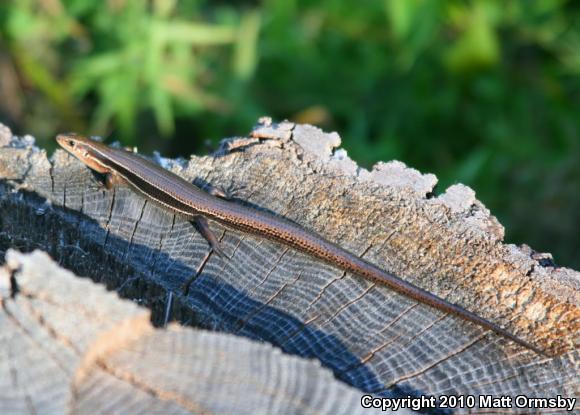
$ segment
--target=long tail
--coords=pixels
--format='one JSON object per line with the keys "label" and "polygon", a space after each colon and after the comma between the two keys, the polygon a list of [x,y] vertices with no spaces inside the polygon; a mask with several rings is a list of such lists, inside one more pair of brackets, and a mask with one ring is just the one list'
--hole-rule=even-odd
{"label": "long tail", "polygon": [[217,209],[212,213],[213,219],[235,228],[280,242],[319,258],[332,265],[357,275],[387,286],[397,292],[411,298],[445,312],[450,313],[498,334],[539,354],[545,355],[544,351],[512,334],[495,324],[461,307],[436,296],[431,293],[403,280],[331,242],[319,235],[309,231],[297,224],[265,212],[251,209],[226,201],[221,201],[225,209],[223,213]]}

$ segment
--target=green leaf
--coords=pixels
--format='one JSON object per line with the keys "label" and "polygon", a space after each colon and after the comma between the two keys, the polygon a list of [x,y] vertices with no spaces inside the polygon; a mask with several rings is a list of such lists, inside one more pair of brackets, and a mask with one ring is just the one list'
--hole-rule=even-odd
{"label": "green leaf", "polygon": [[167,23],[163,26],[162,33],[165,42],[185,42],[194,45],[203,46],[207,46],[227,44],[234,42],[237,32],[233,27],[199,23],[195,23],[180,21],[172,21]]}
{"label": "green leaf", "polygon": [[480,3],[476,3],[475,6],[467,10],[464,17],[466,22],[464,30],[457,41],[451,47],[446,56],[446,62],[449,68],[455,72],[467,72],[490,67],[498,63],[500,53],[498,39],[491,21],[486,11]]}
{"label": "green leaf", "polygon": [[408,37],[413,27],[412,23],[414,19],[414,15],[417,9],[419,1],[417,0],[384,0],[384,2],[390,24],[390,29],[393,34],[398,40],[402,40]]}
{"label": "green leaf", "polygon": [[260,26],[261,16],[259,12],[253,11],[244,15],[239,28],[237,41],[235,45],[234,58],[234,71],[239,79],[244,80],[248,79],[254,72],[257,62],[257,42]]}
{"label": "green leaf", "polygon": [[156,122],[162,135],[168,136],[174,132],[174,118],[171,100],[169,94],[164,89],[160,88],[154,88],[151,93],[151,102]]}

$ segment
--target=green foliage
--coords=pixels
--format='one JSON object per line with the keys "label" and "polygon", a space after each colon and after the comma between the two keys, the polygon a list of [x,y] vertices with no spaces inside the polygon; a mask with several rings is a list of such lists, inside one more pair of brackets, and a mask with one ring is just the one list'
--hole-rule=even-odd
{"label": "green foliage", "polygon": [[[364,165],[395,158],[439,176],[442,189],[457,181],[469,184],[507,227],[509,241],[528,241],[535,249],[556,251],[556,261],[579,266],[580,180],[580,26],[580,8],[577,2],[562,0],[381,0],[344,1],[270,0],[231,3],[196,0],[11,0],[0,3],[0,55],[8,64],[0,65],[0,75],[18,85],[1,105],[0,114],[39,136],[52,136],[58,130],[78,130],[104,135],[111,133],[129,143],[162,147],[176,155],[203,149],[204,140],[244,133],[261,114],[313,123],[339,131],[352,158]],[[151,143],[160,136],[174,139]]]}
{"label": "green foliage", "polygon": [[[168,136],[174,133],[175,119],[178,113],[194,116],[204,109],[218,110],[226,106],[218,94],[211,93],[204,79],[212,76],[212,66],[219,57],[220,48],[229,48],[226,54],[235,54],[230,75],[242,79],[250,77],[255,65],[255,49],[259,15],[255,13],[222,14],[217,9],[210,17],[202,15],[200,2],[194,1],[157,0],[152,2],[137,0],[113,0],[103,3],[90,0],[48,1],[10,1],[4,8],[2,15],[3,35],[24,78],[42,94],[48,105],[56,105],[64,123],[103,134],[113,125],[128,140],[135,141],[138,134],[139,115],[151,114],[161,135]],[[87,105],[86,111],[78,111],[78,105]]]}

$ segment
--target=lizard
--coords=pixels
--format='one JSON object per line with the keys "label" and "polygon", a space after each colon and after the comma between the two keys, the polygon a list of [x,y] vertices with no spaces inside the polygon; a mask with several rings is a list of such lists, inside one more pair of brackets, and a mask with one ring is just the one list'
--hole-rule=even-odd
{"label": "lizard", "polygon": [[209,227],[208,220],[212,220],[234,229],[269,239],[306,253],[322,260],[327,263],[376,283],[382,284],[403,295],[444,312],[457,316],[506,338],[539,354],[545,354],[542,350],[490,321],[458,305],[452,303],[392,274],[294,222],[265,211],[246,206],[229,199],[219,192],[205,191],[181,177],[136,153],[124,149],[111,147],[81,135],[68,133],[59,135],[55,138],[60,146],[91,169],[105,176],[104,184],[107,190],[118,184],[127,183],[133,188],[155,202],[175,213],[192,221],[198,230],[218,255],[224,256],[218,240]]}

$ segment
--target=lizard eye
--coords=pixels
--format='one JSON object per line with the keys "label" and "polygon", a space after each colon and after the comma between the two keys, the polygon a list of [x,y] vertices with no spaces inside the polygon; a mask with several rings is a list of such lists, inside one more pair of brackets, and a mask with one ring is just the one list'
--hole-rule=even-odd
{"label": "lizard eye", "polygon": [[67,146],[74,147],[75,143],[73,140],[68,140],[67,144],[69,145]]}

